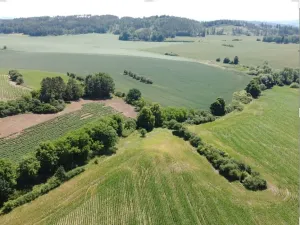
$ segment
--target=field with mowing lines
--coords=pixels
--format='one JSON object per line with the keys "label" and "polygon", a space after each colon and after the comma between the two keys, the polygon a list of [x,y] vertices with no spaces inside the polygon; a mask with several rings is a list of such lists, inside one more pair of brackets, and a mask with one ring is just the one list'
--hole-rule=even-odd
{"label": "field with mowing lines", "polygon": [[[196,41],[193,43],[182,43],[177,45],[163,46],[146,49],[144,50],[155,53],[164,54],[167,52],[172,52],[177,54],[182,57],[204,61],[210,60],[214,62],[218,58],[224,59],[225,57],[229,57],[232,59],[236,56],[238,56],[241,64],[252,66],[253,65],[257,66],[262,64],[266,59],[273,68],[281,69],[284,67],[298,68],[299,64],[299,55],[298,51],[299,47],[297,44],[280,44],[260,42],[256,41],[257,37],[251,36],[250,37],[244,36],[207,36],[204,38],[185,38],[179,37],[174,39]],[[222,44],[230,44],[235,46],[232,48],[224,47]],[[231,41],[234,39],[242,39],[242,41]]]}
{"label": "field with mowing lines", "polygon": [[4,225],[12,224],[16,225],[27,224],[45,224],[62,225],[71,224],[81,225],[104,224],[150,224],[165,225],[181,224],[185,225],[196,224],[237,224],[241,225],[264,224],[296,224],[298,219],[297,212],[297,195],[284,193],[280,194],[270,188],[265,191],[252,192],[247,190],[238,182],[231,183],[215,172],[215,171],[205,158],[196,153],[187,142],[172,135],[170,131],[161,129],[156,129],[145,138],[140,138],[138,133],[120,141],[117,154],[113,156],[100,158],[97,165],[91,162],[84,173],[67,182],[58,188],[28,204],[15,209],[10,213],[0,217],[0,223]]}
{"label": "field with mowing lines", "polygon": [[[72,72],[83,75],[96,72],[107,72],[112,76],[116,84],[116,90],[128,93],[129,88],[136,88],[140,89],[144,97],[151,101],[156,101],[165,106],[182,106],[196,108],[208,109],[209,105],[218,97],[222,97],[227,101],[231,101],[233,92],[244,89],[251,77],[240,73],[236,73],[221,69],[193,62],[189,62],[130,56],[110,55],[65,54],[61,53],[41,53],[19,52],[12,52],[8,51],[0,55],[0,67],[10,67],[28,69],[33,68],[44,71],[54,71],[63,73]],[[126,76],[122,75],[125,69],[130,70],[142,76],[150,78],[155,83],[152,85],[145,84]]]}
{"label": "field with mowing lines", "polygon": [[9,78],[7,75],[1,75],[0,73],[0,101],[3,101],[12,100],[22,96],[22,95],[30,93],[29,92],[29,90],[23,87],[15,85],[10,83]]}
{"label": "field with mowing lines", "polygon": [[0,139],[0,158],[8,158],[15,161],[19,161],[25,154],[34,150],[39,143],[44,141],[57,139],[66,133],[72,130],[77,129],[89,122],[95,121],[105,115],[107,115],[115,112],[111,107],[107,107],[102,104],[96,103],[88,103],[90,104],[85,104],[81,110],[60,116],[48,121],[26,129],[20,134],[15,137],[12,134],[12,136]]}

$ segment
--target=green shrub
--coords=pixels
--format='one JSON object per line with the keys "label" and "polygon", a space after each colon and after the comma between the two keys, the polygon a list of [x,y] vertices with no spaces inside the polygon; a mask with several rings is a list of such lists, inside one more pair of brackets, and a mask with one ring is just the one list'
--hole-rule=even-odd
{"label": "green shrub", "polygon": [[189,140],[191,145],[194,147],[196,147],[196,148],[200,146],[201,144],[202,146],[202,141],[200,137],[196,135],[193,135]]}
{"label": "green shrub", "polygon": [[290,86],[290,88],[299,88],[299,83],[292,83]]}
{"label": "green shrub", "polygon": [[147,130],[143,128],[143,129],[140,130],[141,137],[145,138],[147,133]]}
{"label": "green shrub", "polygon": [[253,176],[248,176],[244,179],[243,184],[247,189],[255,191],[259,190],[263,190],[267,189],[267,185],[266,180],[262,179],[261,177],[256,175],[255,176],[251,175]]}
{"label": "green shrub", "polygon": [[218,58],[217,57],[216,62],[220,62],[221,60],[222,59]]}

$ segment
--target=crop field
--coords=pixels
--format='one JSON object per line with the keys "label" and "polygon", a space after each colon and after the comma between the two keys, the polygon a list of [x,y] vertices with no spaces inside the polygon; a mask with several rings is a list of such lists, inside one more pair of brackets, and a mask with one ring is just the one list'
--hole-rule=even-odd
{"label": "crop field", "polygon": [[3,101],[15,99],[27,93],[29,93],[29,90],[21,87],[10,84],[9,79],[10,78],[6,75],[1,75],[0,73],[0,101]]}
{"label": "crop field", "polygon": [[[251,77],[241,73],[236,73],[198,63],[184,61],[166,60],[152,58],[128,56],[108,55],[88,55],[80,54],[46,53],[14,52],[8,51],[0,55],[0,67],[7,68],[35,69],[45,71],[53,71],[62,73],[73,72],[83,75],[96,72],[106,72],[111,74],[116,84],[116,90],[126,92],[131,88],[136,88],[140,89],[144,97],[149,100],[158,102],[166,106],[181,106],[197,108],[208,109],[209,105],[218,97],[222,97],[227,101],[231,101],[232,93],[238,90],[244,89]],[[150,78],[155,83],[152,85],[144,84],[129,77],[121,75],[125,69],[130,70],[145,77]]]}
{"label": "crop field", "polygon": [[[167,52],[172,52],[178,54],[179,56],[202,61],[214,61],[218,58],[224,59],[225,57],[229,57],[232,59],[236,56],[238,56],[242,64],[250,66],[252,65],[256,66],[261,65],[264,61],[268,61],[272,67],[279,69],[286,67],[298,68],[299,64],[299,51],[298,53],[299,46],[296,44],[280,44],[259,42],[255,39],[263,37],[245,36],[207,36],[204,38],[175,38],[178,40],[185,40],[196,41],[193,43],[183,43],[175,45],[156,47],[144,50],[155,53],[164,54]],[[222,44],[230,44],[235,46],[231,48],[222,46]],[[231,41],[234,39],[242,39],[242,41]]]}
{"label": "crop field", "polygon": [[72,130],[77,129],[89,122],[95,121],[105,115],[110,114],[115,112],[111,107],[107,107],[102,104],[95,103],[84,104],[82,109],[78,111],[60,116],[48,121],[26,129],[20,134],[16,137],[12,136],[0,139],[0,158],[8,158],[12,160],[17,161],[21,160],[24,155],[32,151],[36,148],[38,144],[44,141],[52,140],[56,139],[60,137],[66,133]]}
{"label": "crop field", "polygon": [[[117,155],[100,158],[97,165],[91,162],[84,173],[67,182],[58,188],[28,204],[17,208],[10,213],[0,217],[0,223],[4,225],[9,224],[53,224],[57,225],[74,224],[82,225],[99,224],[187,224],[237,224],[241,225],[248,224],[296,224],[298,219],[297,212],[297,196],[294,189],[289,189],[290,193],[285,190],[272,188],[261,192],[248,191],[238,182],[231,183],[214,171],[206,159],[195,152],[187,142],[172,135],[170,131],[161,129],[156,129],[142,140],[137,133],[119,142]],[[297,172],[291,175],[297,177]]]}

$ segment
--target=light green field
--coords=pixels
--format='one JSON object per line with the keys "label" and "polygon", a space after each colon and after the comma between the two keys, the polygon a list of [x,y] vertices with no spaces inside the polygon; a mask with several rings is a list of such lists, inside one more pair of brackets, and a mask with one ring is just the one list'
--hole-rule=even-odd
{"label": "light green field", "polygon": [[34,151],[38,144],[44,141],[52,140],[57,139],[68,132],[81,127],[87,123],[95,121],[104,116],[113,113],[114,111],[111,107],[107,107],[102,104],[98,103],[90,103],[83,105],[82,109],[74,112],[57,117],[48,121],[29,128],[22,131],[22,133],[17,136],[13,135],[12,137],[0,139],[0,158],[7,158],[12,160],[16,162],[21,160],[23,156],[30,152]]}
{"label": "light green field", "polygon": [[[143,139],[136,134],[120,141],[118,151],[116,155],[100,159],[98,165],[91,163],[87,166],[87,171],[56,189],[28,204],[17,208],[10,213],[0,217],[0,224],[55,224],[59,225],[70,224],[86,225],[103,224],[188,224],[247,224],[251,225],[256,224],[297,224],[297,195],[294,189],[279,189],[275,186],[265,191],[252,192],[247,190],[238,182],[230,183],[213,169],[206,159],[195,152],[187,142],[174,136],[167,130],[157,129]],[[292,176],[298,177],[296,172]]]}
{"label": "light green field", "polygon": [[[54,77],[61,76],[66,83],[68,80],[66,73],[59,73],[43,71],[33,70],[25,70],[19,69],[21,70],[17,70],[23,75],[24,81],[23,87],[24,86],[25,86],[32,89],[39,89],[41,86],[41,82],[43,78],[50,77]],[[4,74],[8,74],[9,69],[0,69],[0,72]]]}
{"label": "light green field", "polygon": [[[36,69],[37,70],[61,72],[59,73],[73,72],[83,75],[96,72],[107,72],[112,76],[116,84],[116,90],[126,92],[131,88],[136,88],[140,89],[144,97],[148,100],[158,102],[165,106],[180,106],[196,108],[208,109],[209,105],[218,97],[222,97],[227,101],[231,101],[232,93],[238,90],[244,89],[251,77],[244,74],[229,71],[197,63],[185,61],[166,60],[151,58],[131,56],[74,54],[23,52],[18,52],[8,51],[0,55],[0,68]],[[130,70],[145,77],[150,78],[154,83],[153,85],[145,84],[123,75],[124,69]],[[37,81],[33,82],[36,73],[29,76],[31,71],[27,73],[28,82],[34,83],[36,88],[40,81],[39,73],[45,75],[41,72],[36,72]]]}
{"label": "light green field", "polygon": [[[279,69],[286,67],[299,68],[299,45],[295,44],[280,44],[259,42],[255,41],[257,37],[251,36],[210,36],[210,35],[203,38],[175,38],[178,40],[182,39],[187,40],[194,40],[194,43],[182,43],[177,45],[156,47],[151,49],[144,49],[148,51],[155,53],[163,54],[167,52],[172,52],[178,54],[179,56],[202,61],[210,60],[214,61],[218,58],[224,59],[225,57],[229,57],[232,59],[236,56],[240,57],[240,62],[245,65],[251,66],[252,65],[261,65],[265,60],[269,62],[272,67]],[[222,46],[222,44],[231,44],[235,46],[232,48]],[[231,41],[234,39],[242,39],[242,41]]]}
{"label": "light green field", "polygon": [[2,75],[2,73],[0,73],[0,101],[12,100],[13,99],[20,97],[25,94],[29,93],[29,90],[16,85],[11,84],[7,75]]}

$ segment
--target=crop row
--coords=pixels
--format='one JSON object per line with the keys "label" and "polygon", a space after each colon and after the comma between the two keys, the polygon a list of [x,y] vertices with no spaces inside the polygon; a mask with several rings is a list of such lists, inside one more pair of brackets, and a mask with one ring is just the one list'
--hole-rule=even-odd
{"label": "crop row", "polygon": [[[40,143],[44,141],[52,140],[56,139],[66,133],[70,131],[78,128],[89,122],[91,122],[105,115],[112,113],[113,109],[109,107],[105,107],[103,104],[95,103],[90,103],[83,106],[81,110],[58,117],[48,121],[29,128],[24,130],[23,133],[15,138],[4,138],[0,139],[0,158],[8,158],[17,161],[21,159],[23,155],[34,150],[36,146]],[[87,117],[84,115],[90,115]]]}

